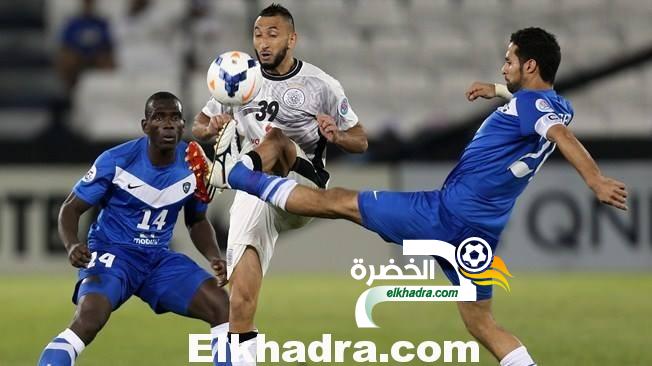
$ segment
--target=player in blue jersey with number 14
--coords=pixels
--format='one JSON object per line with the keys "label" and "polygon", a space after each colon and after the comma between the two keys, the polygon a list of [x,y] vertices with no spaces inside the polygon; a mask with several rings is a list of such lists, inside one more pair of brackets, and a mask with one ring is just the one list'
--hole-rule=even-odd
{"label": "player in blue jersey with number 14", "polygon": [[[466,93],[469,100],[502,96],[510,100],[486,119],[464,151],[460,160],[440,190],[417,192],[385,192],[377,191],[357,192],[340,188],[318,190],[299,185],[290,179],[271,176],[254,169],[250,156],[243,156],[239,162],[233,157],[214,163],[213,169],[221,169],[223,174],[214,174],[211,184],[217,187],[243,190],[294,214],[318,217],[347,219],[375,232],[388,241],[400,244],[407,239],[436,239],[459,245],[464,239],[475,236],[483,238],[495,249],[516,200],[557,145],[565,157],[576,169],[601,202],[625,210],[627,193],[624,184],[602,175],[596,163],[567,127],[573,117],[574,112],[569,102],[555,92],[553,84],[561,58],[561,51],[554,36],[539,28],[526,28],[512,34],[502,70],[507,86],[475,82]],[[504,366],[530,366],[536,364],[519,340],[496,323],[491,310],[491,286],[477,286],[477,302],[458,302],[458,309],[467,328]],[[202,170],[197,160],[204,158],[200,151],[190,149],[189,156],[193,169]],[[452,283],[458,282],[457,274],[443,268]]]}
{"label": "player in blue jersey with number 14", "polygon": [[[181,101],[169,92],[157,92],[146,101],[145,118],[141,122],[145,137],[133,140],[106,151],[98,157],[91,169],[76,185],[62,206],[59,216],[59,232],[72,265],[79,268],[79,278],[73,294],[73,302],[78,305],[71,324],[46,346],[39,361],[39,366],[71,366],[84,348],[92,341],[108,320],[110,315],[133,295],[138,296],[157,313],[171,312],[205,321],[211,325],[213,334],[219,334],[228,321],[228,295],[221,287],[226,281],[226,266],[220,255],[213,227],[207,219],[205,213],[207,206],[194,196],[196,186],[201,185],[185,161],[186,142],[181,141],[184,124]],[[217,276],[211,275],[185,255],[171,251],[169,245],[175,223],[182,209],[193,244],[209,261]],[[97,219],[90,228],[86,244],[77,238],[79,217],[93,206],[99,206],[101,210]],[[143,335],[152,330],[143,329]]]}

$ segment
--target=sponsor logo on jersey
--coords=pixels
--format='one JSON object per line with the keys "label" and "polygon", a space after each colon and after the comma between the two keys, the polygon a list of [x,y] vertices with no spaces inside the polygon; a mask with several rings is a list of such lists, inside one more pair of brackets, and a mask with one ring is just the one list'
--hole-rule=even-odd
{"label": "sponsor logo on jersey", "polygon": [[556,114],[552,113],[550,113],[545,116],[548,120],[552,122],[561,121],[560,117]]}
{"label": "sponsor logo on jersey", "polygon": [[535,102],[535,108],[541,112],[547,113],[550,112],[554,112],[554,111],[547,101],[543,99],[537,99]]}
{"label": "sponsor logo on jersey", "polygon": [[136,244],[143,245],[156,245],[160,244],[158,239],[154,234],[150,234],[150,235],[149,239],[145,234],[140,233],[138,237],[133,238],[133,242]]}
{"label": "sponsor logo on jersey", "polygon": [[287,89],[283,95],[283,102],[288,106],[293,108],[297,108],[302,106],[305,102],[305,95],[301,89],[295,88]]}
{"label": "sponsor logo on jersey", "polygon": [[133,189],[138,188],[142,186],[143,186],[143,184],[139,185],[132,185],[130,182],[127,186],[128,189]]}
{"label": "sponsor logo on jersey", "polygon": [[90,169],[84,176],[82,179],[83,182],[88,183],[92,182],[94,179],[96,175],[97,170],[95,165],[93,165]]}

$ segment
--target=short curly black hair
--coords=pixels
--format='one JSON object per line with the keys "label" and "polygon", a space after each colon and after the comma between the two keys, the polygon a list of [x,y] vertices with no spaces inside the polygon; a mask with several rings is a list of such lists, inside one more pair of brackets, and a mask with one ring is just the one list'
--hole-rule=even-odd
{"label": "short curly black hair", "polygon": [[555,79],[557,71],[561,61],[561,52],[560,47],[554,35],[540,28],[534,27],[530,27],[519,30],[511,35],[510,42],[518,47],[515,53],[521,64],[533,58],[539,67],[541,79],[552,84]]}
{"label": "short curly black hair", "polygon": [[291,26],[293,31],[295,27],[294,19],[292,15],[288,9],[281,5],[276,3],[273,3],[260,11],[259,16],[263,17],[267,17],[280,16],[287,20]]}
{"label": "short curly black hair", "polygon": [[153,111],[153,106],[154,102],[157,102],[163,100],[171,100],[178,104],[180,112],[182,108],[182,104],[180,99],[175,95],[169,92],[165,91],[160,91],[151,95],[147,100],[145,104],[145,117],[148,118],[150,117]]}

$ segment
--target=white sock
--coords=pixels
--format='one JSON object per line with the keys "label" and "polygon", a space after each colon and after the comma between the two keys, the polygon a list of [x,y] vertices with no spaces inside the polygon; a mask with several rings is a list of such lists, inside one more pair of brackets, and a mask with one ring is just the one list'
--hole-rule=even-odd
{"label": "white sock", "polygon": [[72,345],[77,355],[77,356],[84,350],[85,346],[84,342],[71,330],[67,327],[64,331],[57,336],[58,338],[62,338]]}
{"label": "white sock", "polygon": [[[257,336],[244,342],[239,343],[239,355],[235,355],[235,353],[232,353],[232,360],[233,366],[256,366],[257,346]],[[234,336],[232,333],[231,338],[234,342]],[[233,345],[232,348],[233,351]]]}
{"label": "white sock", "polygon": [[[211,335],[213,336],[213,340],[217,339],[219,342],[212,342],[212,347],[211,351],[213,359],[215,359],[215,355],[220,351],[220,354],[224,354],[226,358],[226,348],[228,345],[228,338],[229,324],[230,323],[226,322],[211,328]],[[226,359],[223,361],[221,362],[226,362]]]}
{"label": "white sock", "polygon": [[531,357],[527,351],[526,346],[520,346],[506,355],[500,362],[500,366],[536,366],[536,364]]}
{"label": "white sock", "polygon": [[288,179],[282,182],[281,182],[279,187],[276,191],[274,195],[269,198],[269,202],[273,205],[283,210],[286,210],[286,204],[290,194],[298,184],[295,180]]}
{"label": "white sock", "polygon": [[85,347],[84,342],[71,330],[67,328],[53,339],[49,344],[47,344],[39,359],[38,366],[45,366],[58,365],[65,366],[74,366],[77,356],[82,352]]}

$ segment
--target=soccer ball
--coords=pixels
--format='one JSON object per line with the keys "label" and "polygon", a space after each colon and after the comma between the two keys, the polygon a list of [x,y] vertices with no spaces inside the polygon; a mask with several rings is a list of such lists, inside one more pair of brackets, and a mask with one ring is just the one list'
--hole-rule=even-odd
{"label": "soccer ball", "polygon": [[246,53],[237,51],[233,51],[220,54],[211,64],[207,73],[207,85],[209,90],[212,95],[220,104],[228,106],[240,106],[248,103],[256,97],[263,83],[263,79],[259,63]]}
{"label": "soccer ball", "polygon": [[467,263],[473,268],[479,268],[481,264],[483,264],[487,260],[487,256],[482,249],[484,248],[482,244],[467,244],[464,248],[465,251],[462,255],[462,260]]}

